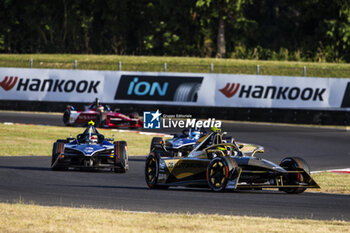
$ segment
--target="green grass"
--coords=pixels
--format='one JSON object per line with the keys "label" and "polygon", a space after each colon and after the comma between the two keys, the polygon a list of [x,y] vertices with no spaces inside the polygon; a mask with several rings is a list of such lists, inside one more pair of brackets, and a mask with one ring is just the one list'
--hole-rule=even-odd
{"label": "green grass", "polygon": [[323,63],[301,62],[279,61],[243,60],[233,59],[198,58],[192,57],[171,57],[139,56],[100,55],[84,55],[62,54],[0,54],[0,67],[21,67],[28,68],[30,59],[33,59],[33,68],[48,68],[73,69],[74,60],[78,60],[78,69],[107,70],[118,70],[118,62],[122,61],[122,70],[127,71],[148,71],[161,72],[164,68],[163,64],[167,62],[167,72],[187,72],[210,73],[210,64],[214,64],[214,73],[252,74],[256,74],[256,66],[260,65],[260,74],[267,75],[303,76],[303,67],[306,66],[307,70],[306,72],[308,77],[350,77],[350,64],[338,63]]}
{"label": "green grass", "polygon": [[[58,139],[64,139],[71,136],[75,137],[78,134],[83,132],[85,128],[63,127],[28,125],[10,125],[0,124],[0,156],[13,156],[32,155],[51,156],[52,150],[52,144]],[[116,140],[121,141],[127,141],[128,145],[128,151],[129,155],[148,155],[152,136],[139,134],[132,132],[129,133],[125,132],[120,132],[104,129],[99,129],[100,133],[104,134],[107,139],[112,137]]]}
{"label": "green grass", "polygon": [[349,232],[350,225],[350,221],[330,220],[292,219],[284,218],[279,219],[268,217],[259,217],[237,216],[206,214],[170,214],[146,212],[141,213],[116,210],[84,208],[75,208],[50,206],[28,205],[21,203],[12,204],[0,203],[0,232],[107,232],[180,232],[223,232],[252,233],[259,232],[263,233],[278,232],[284,233],[288,232],[298,232],[302,233],[307,232],[329,233],[338,232]]}

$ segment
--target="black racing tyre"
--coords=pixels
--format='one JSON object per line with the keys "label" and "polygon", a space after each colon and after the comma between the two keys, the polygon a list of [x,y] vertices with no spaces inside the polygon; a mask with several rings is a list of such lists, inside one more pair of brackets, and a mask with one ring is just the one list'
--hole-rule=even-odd
{"label": "black racing tyre", "polygon": [[237,166],[237,165],[232,159],[228,157],[218,156],[211,160],[207,167],[206,176],[207,182],[209,187],[214,191],[224,191],[229,180],[231,176],[234,172]]}
{"label": "black racing tyre", "polygon": [[128,116],[133,119],[139,119],[139,114],[137,112],[133,112],[128,115]]}
{"label": "black racing tyre", "polygon": [[113,170],[117,173],[125,173],[128,171],[129,167],[128,161],[127,144],[125,141],[116,141],[114,145],[114,150],[115,154],[114,159],[115,166],[118,166]]}
{"label": "black racing tyre", "polygon": [[95,125],[96,123],[96,127],[101,128],[102,128],[104,124],[103,113],[99,112],[97,112],[96,120]]}
{"label": "black racing tyre", "polygon": [[151,143],[150,147],[150,151],[152,152],[156,145],[164,145],[164,141],[163,138],[159,137],[153,137]]}
{"label": "black racing tyre", "polygon": [[180,85],[179,85],[175,92],[174,97],[174,101],[183,102],[196,102],[198,98],[198,93],[200,86],[200,84],[198,83],[184,83]]}
{"label": "black racing tyre", "polygon": [[[307,173],[310,173],[310,168],[306,161],[303,159],[299,157],[289,157],[285,158],[281,161],[280,166],[288,171],[295,171],[299,168],[303,168]],[[284,183],[289,184],[294,184],[296,185],[300,183],[305,181],[305,179],[302,174],[297,173],[295,174],[291,174],[286,178],[286,182],[285,180]],[[305,188],[281,188],[280,190],[290,194],[298,194],[303,192],[307,189]]]}
{"label": "black racing tyre", "polygon": [[71,113],[71,110],[70,109],[66,109],[63,115],[63,122],[65,126],[69,126],[70,125],[69,122],[70,117]]}
{"label": "black racing tyre", "polygon": [[159,161],[160,159],[158,155],[152,152],[151,152],[147,158],[146,157],[145,168],[145,180],[147,184],[150,189],[166,189],[170,186],[163,185],[159,185],[158,183],[159,169]]}
{"label": "black racing tyre", "polygon": [[64,150],[64,146],[66,142],[66,140],[57,140],[53,145],[52,154],[51,165],[51,169],[56,171],[61,170],[67,170],[68,168],[66,167],[58,161],[56,163],[56,161],[58,157]]}

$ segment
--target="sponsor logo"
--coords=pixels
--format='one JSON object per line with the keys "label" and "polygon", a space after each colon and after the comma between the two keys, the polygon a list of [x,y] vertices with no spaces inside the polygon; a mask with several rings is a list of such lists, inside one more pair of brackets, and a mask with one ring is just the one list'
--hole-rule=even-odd
{"label": "sponsor logo", "polygon": [[16,92],[17,91],[44,92],[52,92],[75,93],[98,93],[98,88],[100,84],[100,81],[90,81],[84,80],[78,81],[71,79],[67,80],[63,79],[37,79],[35,78],[31,79],[19,78],[16,76],[6,76],[0,84],[0,86],[6,91],[8,91],[15,87]]}
{"label": "sponsor logo", "polygon": [[15,85],[17,83],[18,77],[16,76],[17,77],[9,76],[11,77],[6,76],[2,82],[0,82],[0,86],[6,91],[8,91],[12,89]]}
{"label": "sponsor logo", "polygon": [[222,122],[214,119],[216,118],[208,118],[207,120],[201,121],[203,120],[198,120],[193,118],[184,120],[172,120],[171,118],[167,119],[167,120],[163,118],[163,128],[202,128],[202,127],[206,128],[210,128],[214,127],[221,128],[221,127]]}
{"label": "sponsor logo", "polygon": [[115,95],[115,100],[120,99],[130,100],[149,101],[165,101],[188,102],[197,102],[198,92],[203,79],[203,77],[195,77],[173,76],[155,76],[133,75],[122,75],[117,89]]}
{"label": "sponsor logo", "polygon": [[144,123],[143,127],[147,129],[160,129],[161,127],[161,114],[158,109],[156,112],[144,112],[143,115]]}
{"label": "sponsor logo", "polygon": [[[177,115],[168,115],[164,114],[163,119],[161,118],[162,114],[159,110],[151,112],[151,111],[143,113],[143,117],[144,121],[143,128],[147,129],[151,129],[170,128],[210,128],[214,127],[221,128],[222,122],[213,118],[209,118],[206,120],[198,120],[194,118],[193,119],[191,115],[175,114]],[[185,116],[190,118],[184,119],[173,119],[170,117],[182,117],[180,116]]]}
{"label": "sponsor logo", "polygon": [[242,85],[239,83],[227,83],[226,86],[218,90],[227,98],[231,98],[237,94],[238,98],[247,98],[264,99],[291,100],[314,101],[324,101],[324,96],[327,90],[326,88],[304,87],[306,88],[294,87],[271,86],[251,85]]}
{"label": "sponsor logo", "polygon": [[343,98],[341,106],[343,108],[350,108],[350,82],[348,82]]}
{"label": "sponsor logo", "polygon": [[236,83],[227,83],[225,87],[221,89],[219,89],[220,92],[224,94],[227,98],[229,98],[235,95],[237,92],[240,86],[240,83],[234,84]]}

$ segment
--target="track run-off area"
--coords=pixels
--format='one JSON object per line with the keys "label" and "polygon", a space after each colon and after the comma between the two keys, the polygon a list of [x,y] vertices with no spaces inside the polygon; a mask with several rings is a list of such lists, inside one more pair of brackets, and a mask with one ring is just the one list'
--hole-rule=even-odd
{"label": "track run-off area", "polygon": [[[261,216],[266,216],[280,218],[303,218],[333,220],[350,220],[350,195],[306,192],[298,195],[291,195],[276,191],[239,191],[218,193],[205,189],[198,189],[178,187],[165,190],[150,190],[145,183],[144,174],[144,168],[145,156],[130,156],[129,171],[125,174],[117,174],[108,172],[65,171],[67,172],[50,171],[50,155],[46,156],[0,156],[0,202],[17,202],[32,203],[44,205],[103,208],[137,211],[149,211],[179,213],[198,213]],[[223,122],[222,129],[238,141],[257,144],[265,147],[265,153],[259,156],[278,164],[284,158],[288,156],[298,156],[304,158],[309,164],[312,171],[346,168],[350,167],[350,131],[343,129],[335,129],[320,127],[309,127],[229,122]],[[0,122],[63,126],[62,115],[10,112],[0,112]],[[180,132],[179,128],[156,131],[160,133],[171,133]]]}

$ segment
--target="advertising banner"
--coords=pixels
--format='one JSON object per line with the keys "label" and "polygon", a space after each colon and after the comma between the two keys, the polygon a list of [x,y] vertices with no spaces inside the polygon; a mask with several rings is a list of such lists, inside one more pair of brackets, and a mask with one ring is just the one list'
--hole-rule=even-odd
{"label": "advertising banner", "polygon": [[349,93],[345,93],[345,89],[350,81],[350,79],[328,78],[324,78],[273,76],[241,75],[221,75],[216,80],[217,88],[215,96],[217,106],[230,107],[266,108],[278,108],[301,109],[317,109],[338,110],[349,107],[347,103],[349,103]]}
{"label": "advertising banner", "polygon": [[0,68],[0,100],[46,101],[69,102],[84,102],[89,103],[98,97],[101,102],[110,103],[148,104],[155,105],[236,107],[245,108],[276,108],[322,110],[350,110],[350,79],[340,78],[322,78],[252,75],[216,74],[184,73],[151,72],[101,71],[79,70],[45,69]]}
{"label": "advertising banner", "polygon": [[90,102],[97,97],[98,98],[103,98],[104,78],[110,72],[94,71],[59,70],[51,69],[30,69],[8,68],[0,68],[0,99],[5,100],[23,100],[36,101],[81,102]]}

